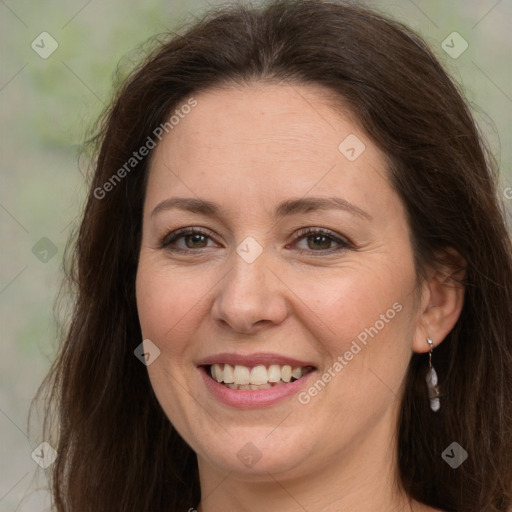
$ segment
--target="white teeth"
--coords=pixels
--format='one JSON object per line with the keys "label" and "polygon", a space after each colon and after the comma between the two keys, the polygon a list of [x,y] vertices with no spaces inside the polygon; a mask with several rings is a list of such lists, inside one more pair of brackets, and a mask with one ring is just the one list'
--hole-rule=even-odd
{"label": "white teeth", "polygon": [[223,380],[223,372],[221,369],[219,364],[214,364],[212,367],[212,377],[218,382],[222,382]]}
{"label": "white teeth", "polygon": [[271,382],[278,382],[281,378],[281,367],[278,365],[270,365],[268,371],[268,381]]}
{"label": "white teeth", "polygon": [[281,379],[286,382],[290,382],[292,374],[292,369],[290,365],[284,365],[281,369]]}
{"label": "white teeth", "polygon": [[293,378],[297,379],[301,378],[303,374],[302,372],[302,368],[300,367],[295,367],[297,368],[293,368],[291,375]]}
{"label": "white teeth", "polygon": [[296,367],[292,368],[292,365],[282,365],[272,364],[267,368],[263,365],[258,365],[251,368],[241,365],[220,364],[216,363],[211,366],[211,377],[218,382],[226,384],[230,389],[266,389],[271,386],[270,383],[277,385],[290,382],[292,378],[296,380],[300,378],[308,372],[308,368]]}
{"label": "white teeth", "polygon": [[266,383],[262,385],[250,385],[250,388],[253,390],[259,390],[268,389],[272,387],[269,383]]}
{"label": "white teeth", "polygon": [[260,365],[252,368],[250,375],[250,384],[256,385],[260,385],[268,383],[268,374],[266,369],[264,365]]}
{"label": "white teeth", "polygon": [[232,366],[228,364],[225,364],[224,367],[223,375],[223,379],[224,383],[228,384],[230,383],[234,383],[234,370]]}
{"label": "white teeth", "polygon": [[248,367],[237,365],[235,365],[234,370],[234,383],[240,385],[248,385],[249,383],[250,372]]}

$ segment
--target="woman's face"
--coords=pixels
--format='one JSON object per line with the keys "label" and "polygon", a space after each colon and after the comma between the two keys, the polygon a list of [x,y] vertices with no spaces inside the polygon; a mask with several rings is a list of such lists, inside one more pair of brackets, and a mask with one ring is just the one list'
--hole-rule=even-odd
{"label": "woman's face", "polygon": [[[415,268],[404,207],[386,180],[385,158],[353,119],[330,108],[323,89],[312,86],[255,84],[247,87],[217,89],[194,95],[197,104],[175,124],[154,151],[144,209],[142,245],[137,276],[137,303],[143,336],[150,354],[158,347],[160,354],[147,367],[156,396],[170,421],[198,455],[199,466],[263,479],[270,473],[297,477],[329,470],[354,456],[360,460],[393,454],[393,443],[401,386],[419,329]],[[212,363],[217,363],[214,380],[210,375]]]}

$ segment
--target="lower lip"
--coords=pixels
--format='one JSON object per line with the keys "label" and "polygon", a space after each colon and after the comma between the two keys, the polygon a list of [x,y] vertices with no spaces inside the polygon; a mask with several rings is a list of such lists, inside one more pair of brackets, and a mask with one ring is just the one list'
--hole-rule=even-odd
{"label": "lower lip", "polygon": [[233,390],[214,380],[208,375],[205,367],[200,367],[199,369],[206,386],[211,393],[218,401],[230,406],[247,409],[252,408],[260,408],[272,405],[282,401],[289,397],[298,393],[302,388],[306,387],[310,379],[316,374],[316,370],[310,372],[301,378],[291,383],[281,385],[261,390]]}

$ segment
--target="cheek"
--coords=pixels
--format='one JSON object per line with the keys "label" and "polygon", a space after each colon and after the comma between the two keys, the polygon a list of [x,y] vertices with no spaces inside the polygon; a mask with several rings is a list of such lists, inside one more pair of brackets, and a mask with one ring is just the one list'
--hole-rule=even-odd
{"label": "cheek", "polygon": [[360,403],[365,403],[376,413],[387,407],[397,397],[412,351],[413,308],[411,291],[415,282],[414,266],[405,256],[401,262],[393,264],[383,259],[379,262],[374,260],[364,265],[355,262],[333,272],[330,279],[309,278],[296,280],[293,287],[299,297],[304,297],[304,306],[299,314],[301,320],[321,344],[318,348],[326,355],[321,377],[330,382],[328,393],[319,398],[319,402],[328,399],[340,405],[340,421],[345,422],[348,413],[360,417]]}
{"label": "cheek", "polygon": [[160,355],[147,369],[153,390],[162,408],[169,419],[182,435],[187,439],[187,432],[194,431],[189,421],[190,396],[193,390],[189,389],[190,368],[183,364],[191,348],[190,337],[198,323],[197,314],[204,291],[195,287],[191,280],[179,275],[179,270],[153,264],[150,258],[141,256],[136,281],[136,295],[138,312],[143,338],[149,339],[159,347]]}
{"label": "cheek", "polygon": [[376,337],[382,338],[384,333],[402,331],[407,325],[403,318],[414,277],[404,263],[400,270],[372,260],[369,264],[350,263],[324,274],[317,272],[310,275],[298,275],[287,281],[300,301],[296,301],[297,306],[302,303],[299,314],[303,320],[308,319],[308,328],[315,332],[315,337],[329,346],[329,352],[338,354],[350,349],[351,341],[358,338],[362,341]]}
{"label": "cheek", "polygon": [[[156,267],[146,262],[141,258],[137,275],[136,289],[138,313],[143,336],[150,339],[166,350],[176,351],[180,350],[180,339],[191,332],[191,324],[201,308],[203,298],[209,287],[213,286],[206,278],[194,280],[190,275],[181,275],[180,270],[166,267]],[[172,345],[165,341],[170,339],[174,340]]]}

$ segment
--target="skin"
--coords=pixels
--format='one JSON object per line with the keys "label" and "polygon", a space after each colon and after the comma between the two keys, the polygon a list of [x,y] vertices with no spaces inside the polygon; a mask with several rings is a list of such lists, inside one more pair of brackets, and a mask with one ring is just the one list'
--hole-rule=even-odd
{"label": "skin", "polygon": [[[346,110],[334,109],[326,91],[316,86],[253,83],[242,88],[225,86],[194,95],[198,104],[161,142],[153,152],[143,216],[143,233],[137,277],[137,302],[143,337],[155,343],[162,353],[147,369],[154,391],[168,418],[197,454],[203,498],[199,512],[278,510],[282,511],[370,511],[435,510],[408,499],[396,482],[396,421],[406,368],[413,352],[428,353],[427,335],[438,345],[453,327],[462,309],[463,290],[446,279],[446,269],[430,269],[427,280],[419,285],[414,267],[410,236],[403,205],[387,181],[385,157]],[[373,325],[397,302],[402,308],[306,406],[293,396],[278,404],[255,410],[231,408],[213,399],[196,366],[201,358],[222,352],[252,353],[271,352],[313,362],[320,378],[366,329]],[[367,213],[368,218],[345,210],[316,210],[275,219],[272,212],[282,200],[335,196],[351,203]],[[219,204],[219,217],[172,209],[151,213],[160,202],[173,197],[200,198]],[[359,158],[350,162],[337,146],[351,133],[366,144]],[[208,236],[179,238],[172,246],[162,247],[160,241],[169,233],[183,227],[201,228]],[[250,235],[264,250],[254,262],[248,264],[235,250]],[[335,237],[350,242],[346,248],[331,240],[297,235],[300,228],[329,229]],[[261,459],[250,468],[241,463],[236,453],[250,441],[261,453]],[[179,253],[171,248],[188,248],[191,253]]]}

